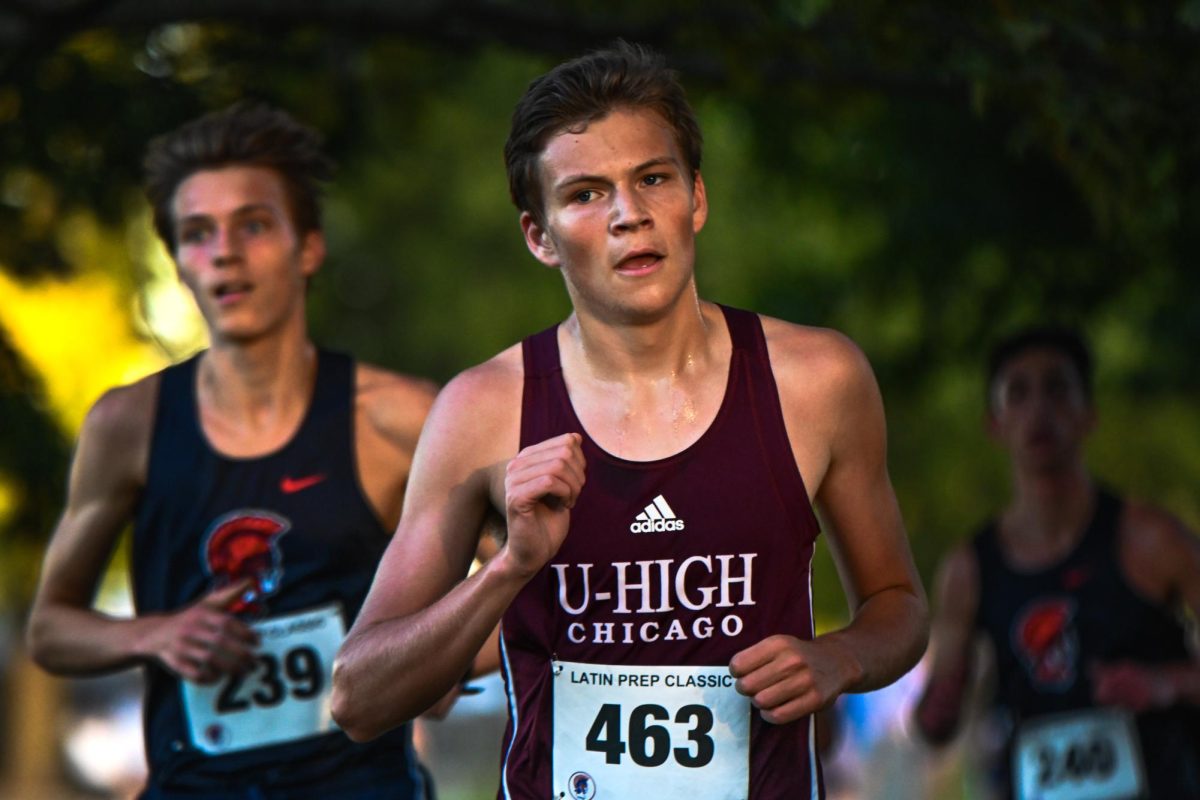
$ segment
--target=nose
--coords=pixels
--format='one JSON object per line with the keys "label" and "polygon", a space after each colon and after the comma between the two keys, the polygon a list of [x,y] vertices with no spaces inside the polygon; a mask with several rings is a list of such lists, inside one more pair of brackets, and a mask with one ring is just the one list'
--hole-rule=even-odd
{"label": "nose", "polygon": [[619,233],[635,230],[649,224],[651,220],[651,216],[643,198],[634,189],[617,189],[614,194],[614,200],[612,208],[611,229],[613,233]]}
{"label": "nose", "polygon": [[218,225],[215,230],[213,236],[212,260],[213,264],[218,266],[230,263],[241,256],[241,243],[232,226]]}

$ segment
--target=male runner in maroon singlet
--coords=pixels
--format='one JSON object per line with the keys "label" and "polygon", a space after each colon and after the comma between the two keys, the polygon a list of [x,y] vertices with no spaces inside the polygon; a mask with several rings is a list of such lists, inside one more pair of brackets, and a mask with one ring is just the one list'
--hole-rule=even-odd
{"label": "male runner in maroon singlet", "polygon": [[950,740],[958,726],[974,666],[975,639],[989,643],[996,688],[990,704],[1004,734],[1005,746],[992,779],[999,796],[1021,798],[1148,798],[1166,800],[1200,797],[1200,658],[1189,649],[1180,611],[1200,618],[1200,542],[1175,518],[1154,506],[1122,499],[1094,480],[1085,464],[1084,441],[1095,425],[1090,354],[1079,334],[1063,328],[1037,327],[1016,332],[995,346],[987,373],[989,431],[1011,456],[1013,498],[999,516],[948,555],[939,569],[933,633],[933,668],[915,716],[918,730],[935,745]]}
{"label": "male runner in maroon singlet", "polygon": [[[925,647],[926,607],[886,468],[884,418],[878,389],[864,356],[846,337],[700,301],[693,273],[695,238],[708,215],[698,127],[676,78],[655,54],[624,44],[564,64],[533,83],[517,107],[505,155],[525,242],[538,261],[561,272],[574,309],[568,319],[456,377],[441,394],[422,434],[401,524],[335,667],[334,715],[353,738],[369,739],[418,713],[457,680],[498,620],[510,714],[498,794],[505,798],[806,798],[823,796],[811,716],[842,693],[881,687],[911,668]],[[812,503],[821,505],[854,614],[848,627],[815,638],[810,603],[810,560],[818,527]],[[475,531],[490,508],[507,514],[508,540],[499,553],[465,582]]]}
{"label": "male runner in maroon singlet", "polygon": [[[150,144],[145,167],[156,227],[201,311],[212,344],[206,352],[101,397],[85,420],[72,468],[66,509],[52,536],[29,623],[28,638],[33,658],[50,672],[77,676],[141,665],[146,673],[145,742],[150,770],[145,800],[329,800],[425,800],[429,787],[404,727],[363,747],[333,726],[328,709],[332,658],[363,600],[399,514],[415,443],[434,394],[434,386],[315,347],[306,330],[306,289],[326,256],[320,211],[321,186],[332,168],[316,133],[276,108],[243,103],[194,120]],[[132,522],[131,575],[137,617],[119,620],[93,610],[93,596],[122,530]]]}

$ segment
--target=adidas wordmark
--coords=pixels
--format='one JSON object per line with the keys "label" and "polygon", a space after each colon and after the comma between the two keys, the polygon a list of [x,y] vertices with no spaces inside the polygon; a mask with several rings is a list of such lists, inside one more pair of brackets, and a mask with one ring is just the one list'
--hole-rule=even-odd
{"label": "adidas wordmark", "polygon": [[685,526],[684,520],[678,518],[662,495],[658,495],[646,506],[644,511],[638,514],[630,527],[631,532],[638,533],[645,533],[683,530]]}

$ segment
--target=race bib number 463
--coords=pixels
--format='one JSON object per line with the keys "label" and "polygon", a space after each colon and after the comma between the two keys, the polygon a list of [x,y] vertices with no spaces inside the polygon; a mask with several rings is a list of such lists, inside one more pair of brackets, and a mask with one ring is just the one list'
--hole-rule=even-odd
{"label": "race bib number 463", "polygon": [[553,797],[574,800],[644,796],[647,786],[653,786],[654,800],[689,800],[701,796],[715,800],[743,800],[748,793],[750,700],[736,692],[728,667],[658,667],[616,666],[553,661]]}
{"label": "race bib number 463", "polygon": [[338,605],[332,605],[321,609],[269,619],[253,625],[261,640],[254,669],[241,675],[225,677],[211,686],[182,682],[183,700],[193,746],[208,754],[221,754],[299,739],[337,729],[330,713],[331,673],[333,660],[346,632]]}

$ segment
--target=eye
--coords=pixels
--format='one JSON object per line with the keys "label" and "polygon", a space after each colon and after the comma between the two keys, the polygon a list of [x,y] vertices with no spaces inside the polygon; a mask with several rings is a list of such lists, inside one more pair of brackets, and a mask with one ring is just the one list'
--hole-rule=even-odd
{"label": "eye", "polygon": [[1003,394],[1004,403],[1009,406],[1018,405],[1025,399],[1028,394],[1028,385],[1024,380],[1018,379],[1013,379],[1007,386]]}
{"label": "eye", "polygon": [[660,185],[667,180],[667,175],[657,174],[645,175],[642,180],[643,184],[651,186],[656,185]]}
{"label": "eye", "polygon": [[268,221],[262,219],[254,218],[246,221],[243,226],[243,230],[248,234],[255,235],[266,232],[270,227]]}
{"label": "eye", "polygon": [[209,229],[201,227],[192,226],[183,229],[178,234],[178,239],[181,244],[195,245],[203,243],[209,237]]}
{"label": "eye", "polygon": [[589,189],[585,189],[575,193],[573,196],[573,201],[581,204],[585,204],[591,201],[595,198],[595,192]]}

